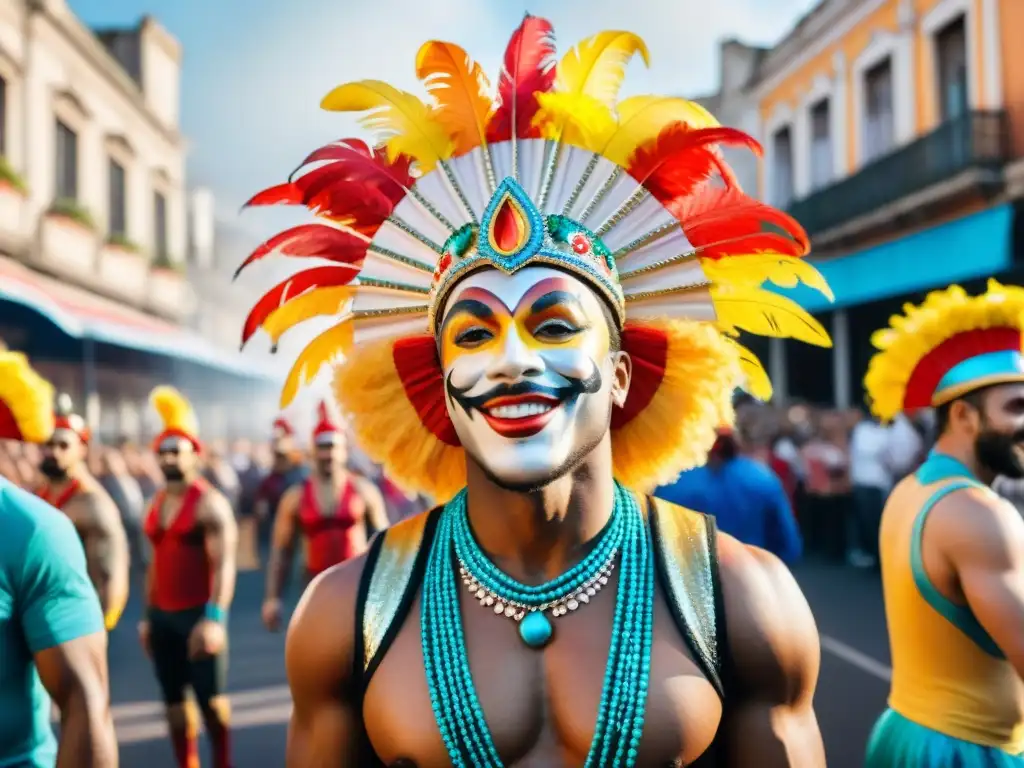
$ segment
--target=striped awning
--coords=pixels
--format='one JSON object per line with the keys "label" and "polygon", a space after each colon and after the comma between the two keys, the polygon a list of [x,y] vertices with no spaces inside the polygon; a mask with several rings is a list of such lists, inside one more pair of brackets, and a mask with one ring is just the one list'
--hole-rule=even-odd
{"label": "striped awning", "polygon": [[240,352],[218,348],[197,333],[41,274],[10,258],[0,257],[0,301],[9,301],[28,307],[46,318],[69,336],[189,361],[235,375],[272,381],[283,377],[263,361],[247,357]]}

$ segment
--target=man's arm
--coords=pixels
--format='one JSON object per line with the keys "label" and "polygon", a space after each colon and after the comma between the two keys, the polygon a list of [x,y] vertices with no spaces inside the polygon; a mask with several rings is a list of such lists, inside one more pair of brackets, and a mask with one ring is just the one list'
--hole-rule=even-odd
{"label": "man's arm", "polygon": [[945,498],[937,504],[929,519],[928,533],[946,554],[957,576],[963,594],[972,612],[1013,666],[1019,676],[1024,677],[1024,520],[1014,507],[982,491],[961,491]]}
{"label": "man's arm", "polygon": [[716,740],[717,766],[728,768],[825,768],[824,747],[812,703],[821,660],[818,634],[809,606],[788,569],[774,556],[763,550],[745,546],[725,534],[718,534],[718,544],[731,674],[723,722]]}
{"label": "man's arm", "polygon": [[52,510],[44,509],[40,511],[38,526],[27,547],[17,593],[21,623],[26,643],[33,655],[41,681],[61,712],[61,731],[57,768],[115,768],[118,763],[117,746],[109,704],[106,651],[107,639],[101,611],[94,587],[89,580],[83,548],[69,520],[62,515],[54,520]]}
{"label": "man's arm", "polygon": [[310,583],[297,606],[287,633],[285,657],[287,675],[293,701],[293,710],[288,733],[286,765],[290,768],[310,768],[314,766],[360,766],[359,745],[363,727],[357,707],[357,681],[353,679],[356,597],[365,558],[360,557],[324,572]]}
{"label": "man's arm", "polygon": [[302,493],[301,486],[296,486],[287,490],[282,497],[276,513],[272,535],[270,556],[267,571],[265,589],[265,600],[280,599],[291,571],[295,548],[298,536],[297,523],[298,508]]}
{"label": "man's arm", "polygon": [[107,494],[98,488],[79,495],[75,500],[74,516],[83,530],[87,566],[90,578],[97,592],[105,617],[113,617],[119,614],[127,597],[129,578],[129,557],[127,539],[118,510]]}
{"label": "man's arm", "polygon": [[382,494],[377,486],[364,478],[358,478],[355,483],[359,493],[366,505],[366,521],[375,533],[384,530],[390,525],[387,514],[385,501]]}
{"label": "man's arm", "polygon": [[235,591],[237,551],[237,526],[233,512],[226,498],[218,491],[211,489],[203,495],[202,510],[205,548],[212,575],[212,586],[210,602],[224,610],[230,607]]}

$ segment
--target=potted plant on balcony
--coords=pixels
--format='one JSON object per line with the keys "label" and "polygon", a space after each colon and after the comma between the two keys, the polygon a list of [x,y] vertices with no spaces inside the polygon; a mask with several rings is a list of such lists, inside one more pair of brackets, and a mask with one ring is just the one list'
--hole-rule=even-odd
{"label": "potted plant on balcony", "polygon": [[90,212],[76,200],[68,198],[61,198],[54,201],[46,213],[49,217],[61,218],[74,223],[92,232],[96,230],[95,222]]}
{"label": "potted plant on balcony", "polygon": [[159,272],[171,276],[182,276],[184,272],[184,265],[177,260],[172,259],[167,253],[159,254],[153,259],[151,267],[154,272]]}
{"label": "potted plant on balcony", "polygon": [[141,253],[141,247],[125,235],[121,233],[109,233],[105,241],[105,246],[110,249],[117,250],[125,253],[137,255]]}
{"label": "potted plant on balcony", "polygon": [[22,196],[26,195],[28,191],[24,180],[20,174],[12,167],[6,157],[0,154],[0,189],[10,190]]}

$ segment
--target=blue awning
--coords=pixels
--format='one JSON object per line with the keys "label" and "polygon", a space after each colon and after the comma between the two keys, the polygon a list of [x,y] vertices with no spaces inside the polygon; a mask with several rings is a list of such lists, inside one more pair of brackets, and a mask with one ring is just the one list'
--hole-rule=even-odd
{"label": "blue awning", "polygon": [[277,382],[283,379],[280,369],[236,351],[220,349],[196,333],[42,275],[11,259],[0,257],[0,301],[9,301],[28,307],[47,319],[69,336],[188,361],[241,377]]}
{"label": "blue awning", "polygon": [[884,299],[904,294],[944,287],[953,283],[999,274],[1012,266],[1012,204],[1002,204],[900,238],[846,255],[813,263],[827,280],[835,295],[835,301],[832,305],[819,293],[802,285],[793,289],[771,288],[795,300],[808,310],[815,313]]}

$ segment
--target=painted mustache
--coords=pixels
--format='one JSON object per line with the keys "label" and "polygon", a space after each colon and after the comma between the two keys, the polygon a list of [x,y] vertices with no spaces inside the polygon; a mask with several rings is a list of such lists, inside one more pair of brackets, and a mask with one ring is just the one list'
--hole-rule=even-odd
{"label": "painted mustache", "polygon": [[573,404],[582,394],[592,394],[600,390],[602,382],[599,369],[594,365],[593,373],[582,379],[567,378],[568,384],[563,387],[550,387],[526,381],[510,385],[500,385],[481,395],[468,396],[465,389],[461,389],[452,384],[450,373],[446,383],[449,395],[469,416],[473,410],[479,412],[495,432],[504,437],[512,439],[520,439],[532,436],[544,429],[558,407],[564,404]]}

